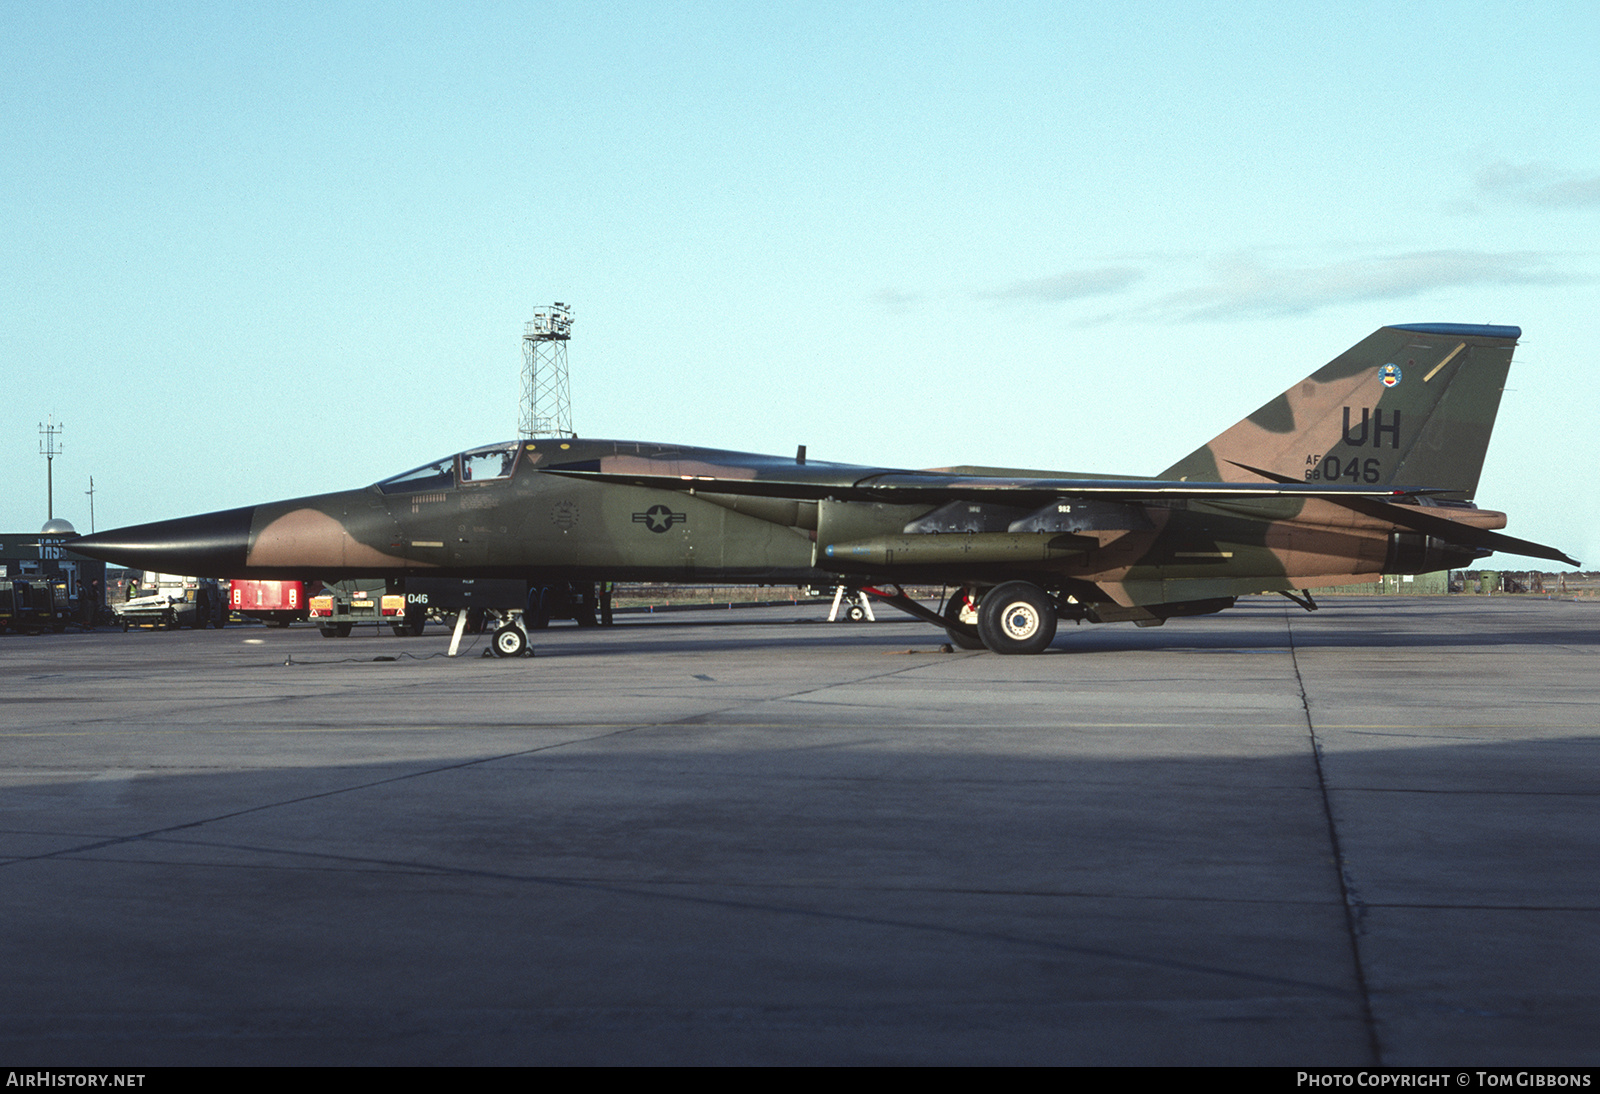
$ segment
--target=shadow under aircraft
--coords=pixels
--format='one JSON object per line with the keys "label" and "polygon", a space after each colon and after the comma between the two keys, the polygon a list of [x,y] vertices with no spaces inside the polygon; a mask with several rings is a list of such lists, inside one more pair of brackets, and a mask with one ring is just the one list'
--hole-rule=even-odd
{"label": "shadow under aircraft", "polygon": [[[451,455],[367,487],[97,533],[73,541],[73,551],[132,568],[227,578],[298,579],[385,578],[395,586],[430,578],[513,579],[536,589],[576,582],[843,584],[862,589],[947,630],[953,644],[1008,654],[1037,653],[1051,645],[1060,619],[1157,625],[1169,618],[1221,612],[1242,595],[1278,592],[1314,609],[1308,590],[1466,566],[1496,550],[1576,565],[1564,552],[1502,534],[1506,516],[1472,504],[1520,328],[1432,323],[1385,326],[1155,477],[1113,477],[968,466],[917,471],[785,458],[658,443],[564,438],[508,441]],[[953,589],[939,611],[903,595],[912,582]]]}

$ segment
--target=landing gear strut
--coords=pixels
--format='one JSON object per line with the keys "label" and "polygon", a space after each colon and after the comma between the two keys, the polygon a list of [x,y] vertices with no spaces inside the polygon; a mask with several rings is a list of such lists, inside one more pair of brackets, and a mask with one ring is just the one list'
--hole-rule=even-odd
{"label": "landing gear strut", "polygon": [[949,598],[944,609],[945,629],[953,647],[968,650],[978,650],[986,648],[976,629],[977,611],[973,596],[965,589],[957,589]]}
{"label": "landing gear strut", "polygon": [[876,621],[867,598],[860,589],[840,584],[837,588],[828,617],[828,622],[834,622],[842,617],[851,622]]}

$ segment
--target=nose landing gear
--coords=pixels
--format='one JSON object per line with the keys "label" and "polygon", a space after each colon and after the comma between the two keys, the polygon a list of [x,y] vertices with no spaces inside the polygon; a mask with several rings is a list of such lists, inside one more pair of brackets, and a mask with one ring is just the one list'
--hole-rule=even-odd
{"label": "nose landing gear", "polygon": [[496,657],[519,657],[526,653],[528,646],[528,639],[519,621],[514,620],[498,628],[493,635],[491,648]]}

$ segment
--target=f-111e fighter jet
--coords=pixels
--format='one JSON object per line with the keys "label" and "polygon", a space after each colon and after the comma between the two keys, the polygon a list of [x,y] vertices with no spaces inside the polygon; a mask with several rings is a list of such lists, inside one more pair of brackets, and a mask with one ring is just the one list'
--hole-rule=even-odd
{"label": "f-111e fighter jet", "polygon": [[[336,580],[352,576],[514,578],[535,586],[582,580],[848,585],[866,589],[946,629],[954,643],[1009,654],[1041,652],[1052,643],[1059,619],[1156,625],[1169,618],[1218,612],[1242,595],[1277,592],[1314,607],[1305,590],[1465,566],[1495,550],[1578,565],[1561,551],[1501,534],[1507,517],[1472,504],[1519,327],[1418,324],[1384,327],[1154,478],[1106,477],[974,467],[902,470],[783,458],[657,443],[541,438],[499,443],[447,457],[367,487],[104,532],[74,540],[73,551],[133,568],[222,577]],[[938,613],[903,595],[899,587],[913,582],[957,589]]]}

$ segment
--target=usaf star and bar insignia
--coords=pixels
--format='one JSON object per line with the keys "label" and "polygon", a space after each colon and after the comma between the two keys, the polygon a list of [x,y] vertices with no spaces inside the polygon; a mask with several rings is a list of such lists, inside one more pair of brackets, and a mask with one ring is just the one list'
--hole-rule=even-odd
{"label": "usaf star and bar insignia", "polygon": [[632,522],[645,524],[652,533],[666,533],[673,525],[687,522],[687,514],[673,511],[665,505],[657,504],[642,512],[632,513]]}

